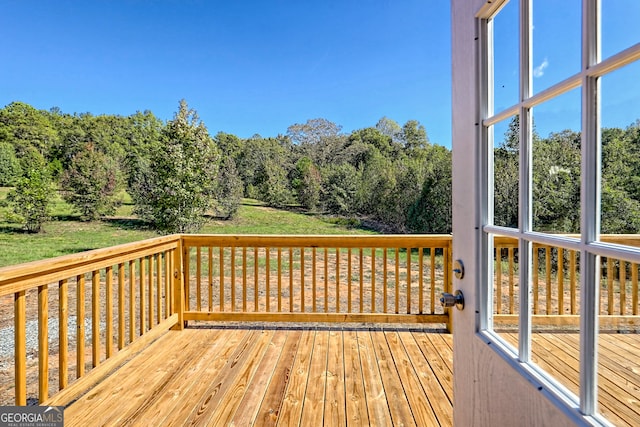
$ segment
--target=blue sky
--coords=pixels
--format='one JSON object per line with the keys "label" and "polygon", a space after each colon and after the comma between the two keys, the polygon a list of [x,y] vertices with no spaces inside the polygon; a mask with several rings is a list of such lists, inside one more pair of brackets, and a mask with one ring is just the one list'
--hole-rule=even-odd
{"label": "blue sky", "polygon": [[402,123],[414,118],[424,125],[432,142],[451,147],[450,14],[448,0],[422,0],[228,1],[131,0],[127,1],[1,1],[0,33],[3,60],[0,69],[0,105],[19,100],[44,110],[56,106],[65,112],[128,115],[148,108],[163,120],[172,118],[181,97],[196,109],[212,134],[222,130],[245,138],[257,133],[267,137],[286,132],[289,125],[321,116],[343,126],[345,132],[374,125],[383,115]]}

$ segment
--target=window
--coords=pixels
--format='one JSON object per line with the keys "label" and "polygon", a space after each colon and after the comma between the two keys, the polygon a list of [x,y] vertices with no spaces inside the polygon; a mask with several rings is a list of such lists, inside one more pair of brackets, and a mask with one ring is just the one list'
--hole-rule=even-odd
{"label": "window", "polygon": [[[624,398],[638,399],[632,388],[625,390],[619,383],[638,381],[637,377],[608,346],[627,335],[640,332],[638,285],[640,257],[640,159],[640,32],[634,23],[640,16],[640,2],[629,0],[615,2],[595,0],[510,0],[488,3],[478,14],[480,29],[480,137],[483,148],[483,241],[486,270],[482,282],[479,332],[523,369],[547,385],[553,395],[596,420],[619,423],[618,414],[631,409]],[[618,395],[611,393],[614,386],[620,388]]]}

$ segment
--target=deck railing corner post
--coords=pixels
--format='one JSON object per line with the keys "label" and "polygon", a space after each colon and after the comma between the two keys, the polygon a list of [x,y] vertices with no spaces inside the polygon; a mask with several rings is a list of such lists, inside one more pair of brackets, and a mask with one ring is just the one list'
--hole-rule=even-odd
{"label": "deck railing corner post", "polygon": [[185,284],[184,275],[185,273],[183,251],[183,236],[180,235],[177,246],[174,250],[173,280],[174,296],[174,312],[178,314],[178,322],[170,329],[175,330],[183,330],[185,326],[184,315],[184,288]]}

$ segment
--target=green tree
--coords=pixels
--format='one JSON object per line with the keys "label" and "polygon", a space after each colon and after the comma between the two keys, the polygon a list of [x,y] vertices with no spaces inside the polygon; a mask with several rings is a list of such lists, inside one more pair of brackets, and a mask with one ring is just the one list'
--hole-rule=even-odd
{"label": "green tree", "polygon": [[297,161],[294,173],[295,176],[292,182],[293,187],[296,191],[298,202],[307,209],[312,210],[316,208],[319,203],[322,179],[319,169],[312,163],[311,159],[306,156]]}
{"label": "green tree", "polygon": [[0,141],[0,186],[13,186],[19,178],[21,174],[21,170],[20,163],[17,157],[13,146],[9,143]]}
{"label": "green tree", "polygon": [[8,199],[12,204],[15,214],[17,214],[28,232],[35,233],[42,231],[42,224],[49,219],[49,205],[52,192],[52,187],[49,175],[49,171],[45,159],[35,147],[27,147],[24,152],[21,161],[22,175],[17,181],[14,189],[8,195]]}
{"label": "green tree", "polygon": [[79,212],[82,220],[87,221],[92,221],[107,215],[113,215],[121,201],[116,194],[120,186],[119,169],[115,160],[96,149],[92,144],[88,144],[83,150],[74,156],[69,168],[62,174],[61,183],[63,199],[74,206],[75,210]]}
{"label": "green tree", "polygon": [[323,180],[321,195],[321,203],[325,209],[329,212],[340,215],[354,215],[356,211],[357,192],[360,179],[358,170],[350,164],[346,163],[335,165],[328,165],[322,170]]}
{"label": "green tree", "polygon": [[409,120],[402,126],[402,140],[407,151],[410,152],[427,147],[429,142],[425,128],[416,120]]}
{"label": "green tree", "polygon": [[218,183],[215,195],[217,203],[215,208],[217,215],[226,219],[230,219],[236,216],[242,200],[243,192],[243,185],[236,168],[234,159],[230,157],[222,157],[218,178]]}
{"label": "green tree", "polygon": [[161,134],[161,141],[151,158],[149,174],[145,184],[136,188],[132,196],[136,205],[136,212],[160,231],[171,233],[185,233],[198,231],[204,223],[206,212],[214,207],[219,163],[219,152],[202,121],[200,121],[195,110],[189,108],[185,100],[181,100],[178,111],[166,125]]}

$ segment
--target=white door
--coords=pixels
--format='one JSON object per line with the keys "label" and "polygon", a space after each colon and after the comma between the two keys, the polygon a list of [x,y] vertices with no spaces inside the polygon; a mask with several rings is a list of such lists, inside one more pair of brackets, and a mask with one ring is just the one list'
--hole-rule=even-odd
{"label": "white door", "polygon": [[[601,238],[601,195],[605,190],[602,183],[601,142],[607,86],[629,70],[636,75],[635,84],[627,85],[631,99],[640,100],[637,77],[640,66],[640,30],[633,29],[627,39],[602,54],[602,40],[613,40],[603,35],[602,15],[616,15],[611,2],[595,0],[452,0],[453,257],[462,261],[466,270],[463,279],[454,278],[454,289],[464,292],[465,309],[452,309],[454,344],[454,420],[456,426],[593,425],[617,424],[615,401],[611,410],[598,407],[598,342],[600,306],[600,262],[608,257],[617,259],[621,266],[640,263],[640,249],[626,245],[612,245]],[[532,348],[539,344],[532,336],[533,300],[538,284],[538,246],[553,247],[563,257],[568,253],[576,254],[580,265],[578,306],[575,310],[577,344],[565,365],[572,365],[577,377],[572,384],[563,377],[563,370],[555,371],[536,361]],[[541,226],[532,220],[534,207],[550,203],[538,189],[540,158],[535,149],[539,137],[535,128],[553,124],[559,114],[566,121],[556,130],[573,129],[562,134],[566,139],[573,134],[578,164],[573,171],[561,163],[541,169],[578,185],[574,199],[556,200],[568,214],[552,225]],[[497,235],[513,239],[518,256],[515,330],[503,334],[494,323],[495,300],[494,287],[494,239]],[[493,199],[498,185],[504,185],[505,176],[497,175],[496,152],[498,146],[515,157],[515,201],[511,204]],[[638,18],[638,1],[630,0],[623,5],[627,13]],[[504,209],[512,209],[514,219],[496,218],[504,214]],[[549,58],[539,55],[546,39]],[[616,14],[624,21],[624,11]]]}

